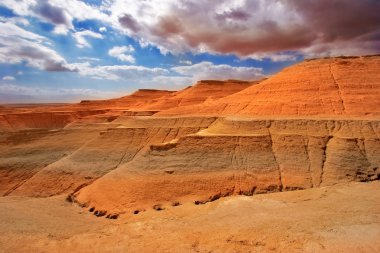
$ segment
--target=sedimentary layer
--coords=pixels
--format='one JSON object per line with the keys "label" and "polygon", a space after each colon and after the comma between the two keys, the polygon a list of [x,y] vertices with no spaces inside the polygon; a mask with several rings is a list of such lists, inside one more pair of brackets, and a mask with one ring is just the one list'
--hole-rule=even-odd
{"label": "sedimentary layer", "polygon": [[311,188],[351,181],[379,180],[380,150],[380,97],[379,56],[365,57],[350,57],[309,60],[288,68],[265,80],[256,82],[230,80],[224,81],[205,80],[178,92],[151,90],[140,90],[130,95],[112,100],[90,101],[67,105],[0,107],[0,194],[39,197],[67,194],[70,201],[74,201],[87,208],[96,215],[114,218],[123,213],[131,214],[152,208],[158,210],[185,202],[202,204],[224,196],[241,194],[246,195]]}
{"label": "sedimentary layer", "polygon": [[248,120],[242,120],[227,118],[220,118],[204,129],[194,134],[189,134],[170,140],[152,143],[132,160],[120,166],[88,186],[75,193],[75,201],[93,210],[97,210],[103,214],[132,212],[160,206],[160,208],[179,202],[190,201],[201,204],[225,196],[236,194],[252,195],[252,194],[310,188],[350,181],[366,181],[375,180],[379,178],[380,129],[380,122],[375,120]]}
{"label": "sedimentary layer", "polygon": [[198,105],[202,105],[225,97],[243,90],[247,88],[260,82],[261,81],[256,81],[248,82],[250,81],[228,80],[224,81],[212,80],[201,80],[194,85],[186,88],[177,92],[171,94],[161,99],[156,102],[146,106],[146,108],[151,110],[162,111],[169,110],[175,108],[182,110],[179,108],[186,108]]}
{"label": "sedimentary layer", "polygon": [[[65,137],[64,134],[71,131],[77,139],[82,141],[83,145],[79,147],[73,152],[57,159],[41,168],[24,182],[16,188],[8,189],[8,194],[16,195],[39,196],[49,196],[64,193],[71,193],[92,182],[112,170],[132,160],[138,154],[148,148],[151,143],[163,143],[190,134],[195,133],[205,128],[215,120],[215,118],[186,118],[176,119],[172,118],[157,120],[150,117],[138,117],[124,116],[111,123],[105,124],[97,124],[75,125],[68,127],[63,130],[59,131],[64,141],[63,143],[51,143],[51,145],[66,146],[66,141],[70,141],[69,137]],[[12,159],[16,159],[18,155],[36,149],[45,156],[49,156],[49,153],[53,150],[42,150],[38,144],[42,140],[39,140],[25,147],[18,147],[17,153],[14,152],[8,155]],[[15,177],[26,169],[24,164],[17,166],[13,164],[13,170],[9,169],[9,174]],[[83,139],[82,131],[97,132],[91,139]],[[6,162],[3,167],[7,166]]]}
{"label": "sedimentary layer", "polygon": [[320,117],[324,116],[331,117],[341,116],[350,117],[380,117],[380,70],[380,56],[369,56],[367,57],[344,57],[308,60],[286,68],[268,79],[224,98],[197,106],[177,107],[162,111],[157,115],[238,115],[251,117],[260,115],[265,116],[299,116],[303,117],[316,116]]}

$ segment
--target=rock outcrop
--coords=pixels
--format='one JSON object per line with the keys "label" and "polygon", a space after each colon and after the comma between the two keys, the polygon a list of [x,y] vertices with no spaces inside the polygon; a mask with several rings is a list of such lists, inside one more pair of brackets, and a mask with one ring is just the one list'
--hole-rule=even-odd
{"label": "rock outcrop", "polygon": [[380,56],[341,58],[309,60],[288,68],[263,81],[251,82],[231,80],[223,81],[205,80],[178,92],[151,90],[140,90],[128,96],[112,100],[84,101],[78,104],[41,107],[0,108],[0,194],[39,197],[67,194],[69,199],[87,208],[96,215],[115,218],[124,213],[133,214],[149,209],[162,210],[169,205],[178,205],[183,202],[202,204],[224,196],[240,194],[244,195],[312,188],[344,182],[378,180],[380,161]]}
{"label": "rock outcrop", "polygon": [[[91,183],[98,178],[132,160],[139,154],[148,149],[150,144],[167,142],[180,137],[195,133],[205,128],[213,122],[216,118],[186,118],[176,119],[172,118],[166,119],[156,120],[149,117],[133,117],[125,116],[120,118],[112,124],[106,124],[107,128],[102,130],[99,134],[95,136],[74,152],[41,169],[24,183],[12,192],[13,195],[44,196],[49,196],[64,193],[70,193],[78,190],[82,187]],[[70,132],[70,128],[64,130]]]}
{"label": "rock outcrop", "polygon": [[176,201],[182,202],[189,201],[200,204],[225,196],[236,194],[248,195],[278,191],[303,189],[351,181],[367,181],[380,179],[379,165],[380,141],[378,137],[380,133],[380,121],[342,120],[237,120],[225,118],[217,120],[204,130],[169,141],[152,145],[129,162],[124,164],[75,194],[75,199],[84,206],[95,207],[95,210],[106,210],[112,213],[131,213],[135,210],[144,210],[158,204],[164,206]]}
{"label": "rock outcrop", "polygon": [[135,92],[129,95],[114,99],[106,100],[85,100],[80,102],[79,106],[86,108],[110,108],[131,109],[135,109],[140,110],[150,105],[151,104],[156,102],[169,96],[176,92],[166,90],[144,89],[140,89]]}
{"label": "rock outcrop", "polygon": [[163,111],[173,109],[182,110],[182,108],[191,108],[197,105],[202,105],[225,97],[243,90],[255,84],[259,83],[259,81],[254,81],[250,82],[246,81],[232,80],[221,81],[213,80],[201,80],[194,85],[174,93],[146,107],[145,108],[159,111]]}
{"label": "rock outcrop", "polygon": [[380,70],[380,56],[368,56],[370,57],[334,58],[308,60],[287,68],[259,84],[208,104],[198,106],[174,108],[160,112],[158,115],[224,115],[252,117],[263,116],[293,116],[308,117],[312,116],[325,117],[380,117]]}

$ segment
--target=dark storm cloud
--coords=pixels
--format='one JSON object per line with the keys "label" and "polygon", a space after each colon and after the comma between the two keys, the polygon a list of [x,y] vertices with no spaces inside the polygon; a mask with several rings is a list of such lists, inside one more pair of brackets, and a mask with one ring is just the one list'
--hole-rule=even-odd
{"label": "dark storm cloud", "polygon": [[[120,23],[125,27],[134,32],[134,35],[159,46],[169,51],[180,52],[188,50],[198,50],[219,53],[232,53],[242,56],[288,51],[311,52],[316,48],[326,48],[327,52],[334,52],[345,53],[337,46],[342,44],[349,45],[352,41],[352,47],[346,52],[358,54],[366,52],[377,51],[378,36],[380,29],[380,1],[376,0],[281,0],[266,0],[234,1],[230,0],[214,1],[198,0],[200,1],[183,0],[179,2],[166,2],[154,1],[135,4],[141,12],[128,14],[119,19]],[[155,15],[148,11],[147,17],[140,13],[150,9],[159,10],[166,3],[164,11]],[[358,41],[366,42],[367,50],[361,50]]]}
{"label": "dark storm cloud", "polygon": [[122,26],[134,32],[138,32],[140,29],[139,25],[136,21],[131,15],[127,14],[124,15],[118,19],[118,20]]}
{"label": "dark storm cloud", "polygon": [[67,25],[69,25],[71,21],[70,21],[65,13],[64,9],[52,5],[47,1],[39,1],[35,8],[34,9],[35,12],[50,22],[56,25],[62,24]]}
{"label": "dark storm cloud", "polygon": [[216,14],[216,19],[221,20],[231,19],[234,20],[246,20],[251,16],[249,13],[242,10],[230,10],[232,11],[228,11],[221,13],[223,14]]}
{"label": "dark storm cloud", "polygon": [[352,39],[363,35],[372,33],[380,30],[380,1],[376,0],[362,0],[358,1],[348,0],[321,0],[317,1],[309,0],[300,1],[292,0],[288,0],[289,5],[298,13],[300,13],[305,19],[305,25],[311,29],[311,31],[322,34],[322,39],[326,41],[331,41],[339,39]]}

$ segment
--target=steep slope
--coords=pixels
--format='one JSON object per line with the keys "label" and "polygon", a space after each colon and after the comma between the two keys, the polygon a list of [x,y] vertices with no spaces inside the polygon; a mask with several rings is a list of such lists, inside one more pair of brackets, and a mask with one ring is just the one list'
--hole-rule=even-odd
{"label": "steep slope", "polygon": [[219,81],[215,80],[201,80],[194,85],[186,88],[177,92],[173,93],[169,96],[162,99],[148,106],[146,108],[160,111],[170,109],[177,110],[179,108],[189,107],[222,98],[240,91],[245,89],[258,82],[251,81],[253,82],[234,80]]}
{"label": "steep slope", "polygon": [[96,107],[105,108],[112,108],[129,109],[140,110],[156,102],[169,96],[175,92],[173,91],[164,90],[146,89],[140,89],[135,92],[129,95],[114,99],[106,100],[85,100],[80,102],[79,106],[89,108],[98,108]]}
{"label": "steep slope", "polygon": [[100,130],[96,128],[84,128],[80,129],[64,129],[51,131],[42,129],[26,130],[0,134],[0,195],[8,195],[23,184],[48,165],[68,156],[74,152],[88,141],[97,136]]}
{"label": "steep slope", "polygon": [[308,60],[287,68],[279,73],[260,83],[227,97],[206,105],[171,109],[161,112],[157,115],[181,115],[185,114],[204,115],[277,116],[331,116],[380,117],[380,111],[380,64],[380,56],[370,56],[366,57],[346,57]]}
{"label": "steep slope", "polygon": [[101,115],[106,116],[102,119],[106,121],[113,116],[111,115],[104,115],[110,111],[108,110],[98,109],[88,110],[66,111],[68,110],[57,111],[48,109],[44,109],[46,110],[41,112],[31,110],[31,111],[16,113],[9,113],[0,115],[0,132],[3,131],[7,132],[10,131],[14,131],[30,129],[57,129],[64,128],[68,124],[75,121],[79,120],[83,120],[90,119],[97,116]]}
{"label": "steep slope", "polygon": [[123,114],[134,115],[152,115],[157,111],[145,111],[144,108],[148,105],[156,102],[160,99],[173,93],[173,91],[144,89],[141,89],[129,95],[117,99],[104,100],[82,101],[81,103],[56,106],[44,105],[21,105],[15,108],[9,107],[0,108],[0,132],[15,131],[27,129],[57,129],[62,128],[69,124],[74,122],[81,123],[87,123],[92,122],[94,123],[109,122]]}
{"label": "steep slope", "polygon": [[0,110],[0,131],[14,131],[26,129],[55,129],[62,128],[71,123],[94,123],[109,122],[115,119],[121,115],[136,116],[150,116],[162,110],[173,108],[182,108],[210,102],[227,96],[240,91],[258,82],[252,82],[233,80],[222,81],[208,80],[198,82],[195,86],[186,88],[177,92],[164,90],[144,89],[140,89],[129,95],[115,99],[105,100],[85,100],[77,104],[73,104],[56,106],[35,106],[19,107],[15,109],[5,107]]}
{"label": "steep slope", "polygon": [[378,155],[380,151],[380,121],[344,120],[252,120],[218,119],[206,129],[174,140],[153,144],[133,159],[104,176],[75,194],[76,201],[92,210],[97,210],[96,214],[131,213],[152,208],[162,208],[177,202],[205,203],[225,196],[237,194],[249,195],[277,191],[303,189],[351,181],[364,181],[377,180],[380,175],[378,169],[380,162]]}
{"label": "steep slope", "polygon": [[[49,196],[64,193],[70,193],[77,190],[82,187],[91,183],[98,178],[132,160],[138,154],[149,148],[149,144],[167,142],[180,137],[195,133],[209,126],[216,118],[171,118],[159,120],[149,117],[137,117],[123,116],[113,122],[104,124],[103,130],[74,152],[48,165],[36,173],[19,187],[12,191],[12,195],[45,196]],[[94,128],[98,124],[88,124],[78,129],[89,129]],[[78,125],[66,128],[66,131],[77,129]],[[43,153],[48,155],[49,151]]]}
{"label": "steep slope", "polygon": [[[370,57],[338,58],[311,60],[295,65],[260,83],[235,81],[200,81],[196,85],[178,92],[143,90],[122,98],[105,101],[94,101],[57,107],[21,108],[13,113],[8,109],[2,109],[0,120],[0,168],[1,194],[8,195],[42,197],[65,193],[69,195],[68,199],[88,208],[98,216],[116,217],[121,213],[133,213],[152,208],[157,210],[183,202],[205,203],[224,196],[241,194],[245,195],[310,188],[351,181],[370,181],[379,179],[380,129],[379,56]],[[231,114],[235,117],[220,117]]]}

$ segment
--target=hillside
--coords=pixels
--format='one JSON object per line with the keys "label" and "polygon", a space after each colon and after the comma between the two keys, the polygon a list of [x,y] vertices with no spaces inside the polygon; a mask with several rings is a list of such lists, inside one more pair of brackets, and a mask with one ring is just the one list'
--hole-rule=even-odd
{"label": "hillside", "polygon": [[308,60],[287,68],[258,84],[226,97],[200,106],[173,108],[159,113],[158,115],[216,115],[223,116],[227,115],[240,116],[287,116],[298,117],[320,116],[329,117],[333,116],[352,117],[380,117],[380,111],[380,66],[380,56],[371,56],[367,57],[344,57]]}

